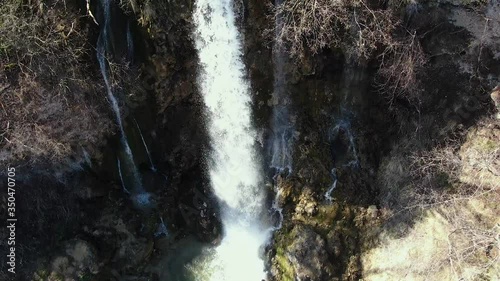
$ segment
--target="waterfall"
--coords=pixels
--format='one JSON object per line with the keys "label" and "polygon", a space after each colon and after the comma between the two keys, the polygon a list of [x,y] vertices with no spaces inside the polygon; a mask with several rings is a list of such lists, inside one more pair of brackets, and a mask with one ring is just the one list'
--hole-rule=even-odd
{"label": "waterfall", "polygon": [[251,121],[251,101],[249,85],[244,79],[245,74],[239,34],[235,22],[232,0],[197,0],[193,17],[195,25],[195,45],[199,55],[200,69],[198,81],[209,118],[208,129],[211,142],[211,150],[209,156],[208,167],[211,185],[221,207],[221,216],[224,232],[221,244],[212,251],[204,271],[209,276],[201,280],[226,281],[259,281],[265,279],[264,263],[260,253],[269,236],[269,228],[262,217],[266,215],[265,192],[254,144],[256,134]]}
{"label": "waterfall", "polygon": [[84,148],[82,148],[82,152],[85,160],[85,163],[89,166],[87,167],[92,168],[92,161],[89,154],[88,153]]}
{"label": "waterfall", "polygon": [[155,172],[157,171],[155,166],[153,163],[152,158],[150,152],[146,143],[139,125],[135,118],[134,119],[133,118],[134,122],[135,123],[142,141],[144,147],[150,163],[150,169]]}
{"label": "waterfall", "polygon": [[122,157],[122,165],[123,169],[126,169],[125,178],[127,178],[126,182],[129,182],[131,186],[127,189],[133,192],[142,191],[142,186],[140,182],[140,177],[134,161],[132,153],[126,136],[124,130],[121,118],[121,115],[118,103],[113,93],[111,84],[108,77],[106,60],[105,55],[105,39],[103,39],[103,34],[102,32],[98,39],[97,50],[97,56],[107,91],[108,97],[115,115],[116,121],[120,131],[120,142],[123,149],[119,152]]}
{"label": "waterfall", "polygon": [[283,209],[279,202],[282,192],[282,190],[278,188],[278,185],[277,178],[280,174],[276,174],[273,178],[274,183],[273,186],[275,194],[273,201],[272,200],[271,210],[278,214],[278,222],[273,228],[274,231],[278,230],[282,228],[284,216],[283,215]]}
{"label": "waterfall", "polygon": [[277,173],[281,173],[287,171],[289,174],[292,170],[292,149],[293,127],[291,124],[287,106],[285,105],[276,105],[273,111],[273,117],[271,126],[273,130],[271,145],[271,162],[270,167],[275,169]]}
{"label": "waterfall", "polygon": [[[357,171],[361,166],[355,139],[355,133],[352,128],[352,124],[357,118],[354,108],[363,108],[363,95],[367,89],[367,72],[366,67],[347,64],[344,68],[341,79],[336,87],[339,91],[337,93],[340,103],[336,110],[332,115],[332,125],[328,133],[328,137],[334,166],[331,171],[331,175],[333,179],[333,183],[324,195],[326,201],[330,202],[333,200],[332,193],[337,186],[338,182],[337,171],[344,171],[348,169],[352,172]],[[335,95],[331,88],[326,85],[325,92],[331,96]]]}
{"label": "waterfall", "polygon": [[[285,69],[284,69],[286,61],[285,53],[279,44],[275,44],[273,48],[274,79],[273,86],[273,104],[274,104],[272,116],[271,127],[273,131],[271,143],[271,162],[270,167],[276,169],[277,174],[283,172],[287,169],[289,174],[292,169],[292,152],[293,130],[293,125],[288,107],[289,101],[286,91]],[[275,36],[277,37],[281,31],[283,23],[283,19],[279,16],[275,22]],[[276,0],[275,5],[281,5],[282,0]]]}
{"label": "waterfall", "polygon": [[336,168],[334,168],[331,170],[331,174],[333,179],[333,183],[324,195],[326,201],[331,202],[333,201],[333,197],[331,195],[332,193],[335,189],[337,185],[337,179]]}
{"label": "waterfall", "polygon": [[[278,224],[274,228],[276,231],[282,227],[283,217],[283,210],[279,203],[281,193],[276,180],[279,174],[287,173],[288,175],[292,170],[292,155],[293,125],[289,113],[288,105],[289,101],[286,92],[286,86],[285,73],[284,69],[286,61],[285,53],[280,45],[276,44],[273,47],[273,63],[274,67],[273,98],[272,96],[274,106],[272,114],[271,127],[273,129],[270,149],[271,151],[271,158],[270,167],[276,170],[273,179],[274,183],[273,185],[275,196],[273,200],[271,209],[278,214]],[[275,25],[275,37],[279,36],[283,23],[282,16],[276,18]],[[274,5],[281,5],[283,0],[276,0]]]}
{"label": "waterfall", "polygon": [[122,185],[122,189],[128,194],[130,194],[130,193],[127,189],[125,185],[125,184],[122,173],[121,167],[121,163],[119,159],[119,156],[117,159],[117,166],[120,180]]}
{"label": "waterfall", "polygon": [[160,217],[160,224],[158,226],[156,231],[154,235],[156,238],[164,236],[169,236],[169,234],[166,226],[163,220],[163,217]]}
{"label": "waterfall", "polygon": [[341,109],[341,113],[342,119],[338,120],[330,131],[329,140],[331,143],[331,148],[333,156],[334,168],[332,168],[331,172],[333,183],[324,195],[326,201],[331,202],[333,201],[332,193],[336,187],[338,182],[337,171],[337,167],[357,169],[360,167],[359,159],[354,139],[354,136],[351,129],[351,124],[349,120],[349,112],[342,108]]}
{"label": "waterfall", "polygon": [[[345,152],[342,158],[342,163],[335,163],[340,164],[344,167],[359,168],[359,159],[356,146],[351,128],[351,124],[348,120],[347,113],[343,113],[343,118],[339,120],[336,124],[332,129],[329,137],[331,142],[335,144],[335,142],[342,144],[342,146],[345,146]],[[332,147],[333,150],[338,152],[341,149],[334,147]],[[335,160],[336,162],[340,162],[339,160]]]}
{"label": "waterfall", "polygon": [[103,13],[104,23],[100,25],[101,28],[97,43],[97,59],[99,63],[101,73],[105,83],[108,98],[110,102],[119,128],[121,149],[120,148],[118,159],[118,171],[125,191],[129,192],[132,196],[133,202],[139,206],[145,206],[149,204],[150,195],[144,191],[142,184],[140,175],[134,161],[133,155],[126,136],[122,122],[120,109],[116,98],[113,92],[113,88],[110,81],[108,71],[107,57],[114,48],[111,47],[113,43],[110,21],[111,13],[111,0],[103,0]]}

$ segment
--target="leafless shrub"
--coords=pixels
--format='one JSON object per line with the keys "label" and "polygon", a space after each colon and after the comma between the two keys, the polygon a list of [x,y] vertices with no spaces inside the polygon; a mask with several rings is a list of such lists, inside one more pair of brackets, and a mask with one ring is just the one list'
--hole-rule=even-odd
{"label": "leafless shrub", "polygon": [[500,176],[498,172],[500,169],[500,145],[496,139],[500,131],[496,120],[488,118],[479,122],[477,126],[470,129],[466,136],[457,136],[453,139],[448,140],[444,145],[435,148],[429,151],[425,151],[417,153],[412,156],[411,175],[418,182],[421,189],[428,185],[430,189],[440,189],[439,185],[430,185],[441,179],[440,186],[446,185],[454,187],[447,192],[442,192],[442,198],[433,198],[436,202],[450,199],[465,198],[471,195],[477,195],[487,192],[487,193],[496,192],[500,185],[498,182]]}
{"label": "leafless shrub", "polygon": [[273,7],[273,20],[278,23],[272,33],[276,35],[275,40],[278,44],[287,46],[292,56],[299,57],[303,56],[306,49],[315,54],[325,47],[336,48],[343,48],[348,52],[359,57],[369,58],[376,48],[392,40],[392,33],[398,24],[389,11],[370,7],[367,0],[288,0],[279,5]]}
{"label": "leafless shrub", "polygon": [[355,28],[351,31],[355,48],[354,54],[358,57],[362,57],[366,59],[370,59],[374,51],[381,47],[385,46],[390,47],[396,44],[393,34],[400,22],[395,18],[390,10],[376,9],[372,8],[363,0],[358,0],[351,3],[355,4],[352,14],[356,29]]}
{"label": "leafless shrub", "polygon": [[498,203],[500,199],[499,184],[500,175],[496,172],[500,167],[500,144],[495,140],[500,131],[492,118],[479,123],[478,128],[473,128],[464,139],[449,141],[447,144],[429,151],[416,154],[412,157],[411,175],[413,179],[413,201],[404,207],[404,211],[411,211],[415,209],[426,210],[439,210],[445,219],[450,231],[448,235],[448,260],[440,266],[450,266],[456,279],[465,278],[469,280],[487,273],[500,259],[500,226],[496,217],[498,213]]}
{"label": "leafless shrub", "polygon": [[123,100],[127,103],[127,108],[133,108],[137,106],[137,104],[141,104],[147,96],[144,94],[145,90],[143,84],[141,80],[141,70],[136,67],[130,65],[129,61],[117,61],[109,60],[109,71],[110,79],[113,88],[116,94],[123,93],[125,97]]}
{"label": "leafless shrub", "polygon": [[276,44],[285,47],[292,57],[300,59],[307,54],[315,54],[325,48],[341,48],[347,56],[355,58],[359,61],[372,59],[378,53],[381,64],[377,83],[382,93],[388,96],[389,102],[401,97],[411,100],[418,99],[418,85],[417,73],[426,61],[416,33],[405,32],[406,36],[395,36],[396,31],[404,29],[392,10],[384,8],[377,1],[361,0],[287,0],[281,4],[272,7],[275,26],[267,32],[268,36],[272,35]]}
{"label": "leafless shrub", "polygon": [[[448,235],[448,259],[446,265],[451,267],[454,277],[459,279],[465,275],[469,275],[467,279],[471,280],[475,277],[481,277],[481,275],[486,274],[500,261],[500,224],[485,223],[469,214],[464,214],[464,205],[454,205],[447,209],[450,211],[444,214],[445,219],[450,225],[451,231]],[[494,197],[498,200],[498,195]]]}
{"label": "leafless shrub", "polygon": [[426,58],[419,42],[416,36],[416,32],[398,41],[389,42],[380,56],[381,64],[378,73],[377,85],[382,93],[388,98],[391,104],[398,97],[402,97],[412,101],[418,100],[418,95],[420,87],[418,78],[418,74],[426,62]]}
{"label": "leafless shrub", "polygon": [[500,133],[500,123],[496,120],[487,118],[466,131],[458,132],[445,143],[427,151],[421,151],[408,157],[408,151],[417,150],[419,146],[411,146],[412,140],[403,141],[393,149],[392,154],[382,166],[379,182],[381,186],[381,202],[384,207],[390,208],[392,214],[386,226],[387,236],[381,236],[383,243],[377,251],[389,255],[407,254],[408,250],[399,251],[399,247],[410,248],[415,252],[410,266],[405,262],[377,263],[374,267],[382,268],[407,277],[412,275],[429,280],[439,279],[454,280],[496,280],[498,276],[498,263],[500,259],[500,225],[498,221],[500,194],[500,145],[497,140]]}
{"label": "leafless shrub", "polygon": [[432,177],[444,172],[446,175],[456,179],[458,178],[462,162],[457,153],[459,147],[456,142],[450,142],[449,144],[435,148],[430,151],[425,151],[412,155],[412,163],[411,176],[419,179]]}
{"label": "leafless shrub", "polygon": [[285,1],[280,5],[273,6],[273,21],[278,24],[269,30],[269,34],[272,34],[276,43],[280,45],[286,46],[291,55],[295,57],[302,57],[307,47],[313,54],[318,52],[323,48],[329,46],[336,47],[340,46],[342,42],[341,31],[344,27],[343,25],[349,22],[349,14],[346,7],[342,1],[321,0],[317,1],[311,0],[291,0]]}
{"label": "leafless shrub", "polygon": [[0,7],[0,66],[0,86],[2,98],[0,102],[0,145],[2,149],[0,156],[0,162],[13,164],[20,161],[33,163],[44,160],[54,164],[66,157],[73,156],[78,149],[88,145],[92,147],[102,143],[105,133],[109,131],[111,123],[106,113],[107,109],[100,80],[93,79],[92,68],[84,62],[94,52],[88,42],[87,28],[84,22],[80,21],[75,7],[66,6],[63,2],[47,2],[6,0]]}

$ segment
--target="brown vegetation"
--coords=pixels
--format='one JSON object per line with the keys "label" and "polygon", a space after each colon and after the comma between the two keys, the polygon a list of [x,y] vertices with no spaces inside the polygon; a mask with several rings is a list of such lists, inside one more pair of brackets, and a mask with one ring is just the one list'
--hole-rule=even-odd
{"label": "brown vegetation", "polygon": [[[486,280],[495,280],[499,273],[498,263],[500,259],[500,222],[498,218],[500,195],[500,145],[498,141],[500,134],[500,125],[496,119],[486,118],[466,133],[428,151],[423,151],[415,154],[409,159],[402,155],[398,157],[395,153],[382,167],[382,201],[384,206],[392,210],[393,216],[389,227],[380,237],[381,245],[365,254],[366,273],[367,280],[387,280],[387,276],[405,274],[409,280],[425,280],[430,277],[442,280],[475,280],[480,277]],[[376,262],[381,255],[392,255],[395,259],[385,262]],[[384,275],[373,271],[377,269],[385,268]],[[418,262],[409,264],[405,261],[409,259]],[[398,181],[392,181],[390,177],[398,177]],[[404,177],[403,173],[409,173],[408,177]],[[399,228],[394,232],[393,227]],[[411,226],[406,228],[402,225]]]}
{"label": "brown vegetation", "polygon": [[418,73],[426,62],[426,59],[415,32],[406,37],[402,40],[394,42],[386,47],[380,56],[381,60],[381,64],[378,73],[377,85],[380,90],[389,100],[391,104],[395,98],[402,97],[412,101],[418,101],[420,89],[420,83],[417,77]]}
{"label": "brown vegetation", "polygon": [[462,139],[455,139],[448,141],[445,145],[437,147],[429,151],[425,151],[414,155],[412,161],[411,175],[418,184],[416,191],[422,194],[426,194],[433,190],[437,190],[439,195],[430,196],[427,198],[430,204],[436,204],[445,203],[449,201],[466,200],[470,198],[489,194],[494,197],[500,186],[500,145],[498,141],[500,130],[498,120],[489,118],[482,121],[468,132]]}
{"label": "brown vegetation", "polygon": [[309,53],[316,54],[325,48],[335,49],[340,47],[347,56],[359,61],[371,60],[375,56],[381,61],[377,84],[391,102],[396,96],[412,100],[418,99],[418,83],[417,74],[426,61],[415,31],[408,31],[401,25],[401,21],[396,15],[397,11],[382,7],[378,1],[362,0],[288,0],[279,5],[273,7],[273,20],[280,22],[273,31],[276,43],[286,47],[292,57],[301,58]]}
{"label": "brown vegetation", "polygon": [[93,50],[88,42],[88,27],[86,21],[79,17],[79,10],[69,3],[46,1],[31,1],[5,0],[0,7],[0,84],[1,97],[0,106],[1,125],[0,142],[1,151],[0,162],[7,164],[13,164],[20,161],[34,163],[41,161],[57,163],[70,156],[74,156],[84,148],[93,153],[92,147],[102,143],[104,134],[110,130],[111,123],[106,111],[105,95],[99,77],[92,74],[97,72],[86,63],[90,60]]}

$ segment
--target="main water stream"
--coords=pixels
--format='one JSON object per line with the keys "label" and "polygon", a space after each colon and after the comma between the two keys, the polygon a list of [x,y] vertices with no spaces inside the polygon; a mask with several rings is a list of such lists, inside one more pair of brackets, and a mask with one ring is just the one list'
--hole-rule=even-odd
{"label": "main water stream", "polygon": [[200,66],[198,82],[203,98],[209,120],[207,126],[211,143],[211,148],[208,158],[208,172],[212,188],[219,202],[223,227],[223,237],[219,246],[207,250],[192,266],[193,270],[199,273],[195,280],[228,281],[257,281],[265,279],[264,262],[262,258],[264,246],[269,237],[271,228],[267,223],[267,208],[265,202],[266,195],[259,163],[260,158],[255,147],[256,133],[252,125],[250,87],[245,78],[245,70],[242,58],[240,35],[235,23],[235,18],[232,0],[198,0],[194,11],[195,35],[195,45],[198,52]]}

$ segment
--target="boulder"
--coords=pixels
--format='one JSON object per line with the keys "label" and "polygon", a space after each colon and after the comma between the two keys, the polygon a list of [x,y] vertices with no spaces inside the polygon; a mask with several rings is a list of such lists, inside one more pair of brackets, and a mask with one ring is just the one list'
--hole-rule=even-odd
{"label": "boulder", "polygon": [[329,260],[328,254],[326,250],[327,246],[324,239],[310,228],[302,225],[297,225],[291,232],[292,243],[287,249],[287,257],[294,269],[296,279],[304,281],[325,280],[330,280],[333,274],[333,270]]}
{"label": "boulder", "polygon": [[95,247],[85,240],[75,239],[70,241],[65,242],[60,252],[52,258],[50,264],[46,270],[40,270],[33,275],[33,280],[61,280],[72,281],[81,280],[85,276],[90,276],[98,273],[100,267],[100,263],[97,257]]}
{"label": "boulder", "polygon": [[295,213],[299,215],[306,215],[310,217],[315,215],[318,211],[317,205],[318,205],[310,188],[304,188],[303,192],[302,193],[299,198],[299,202],[297,204],[295,208]]}

